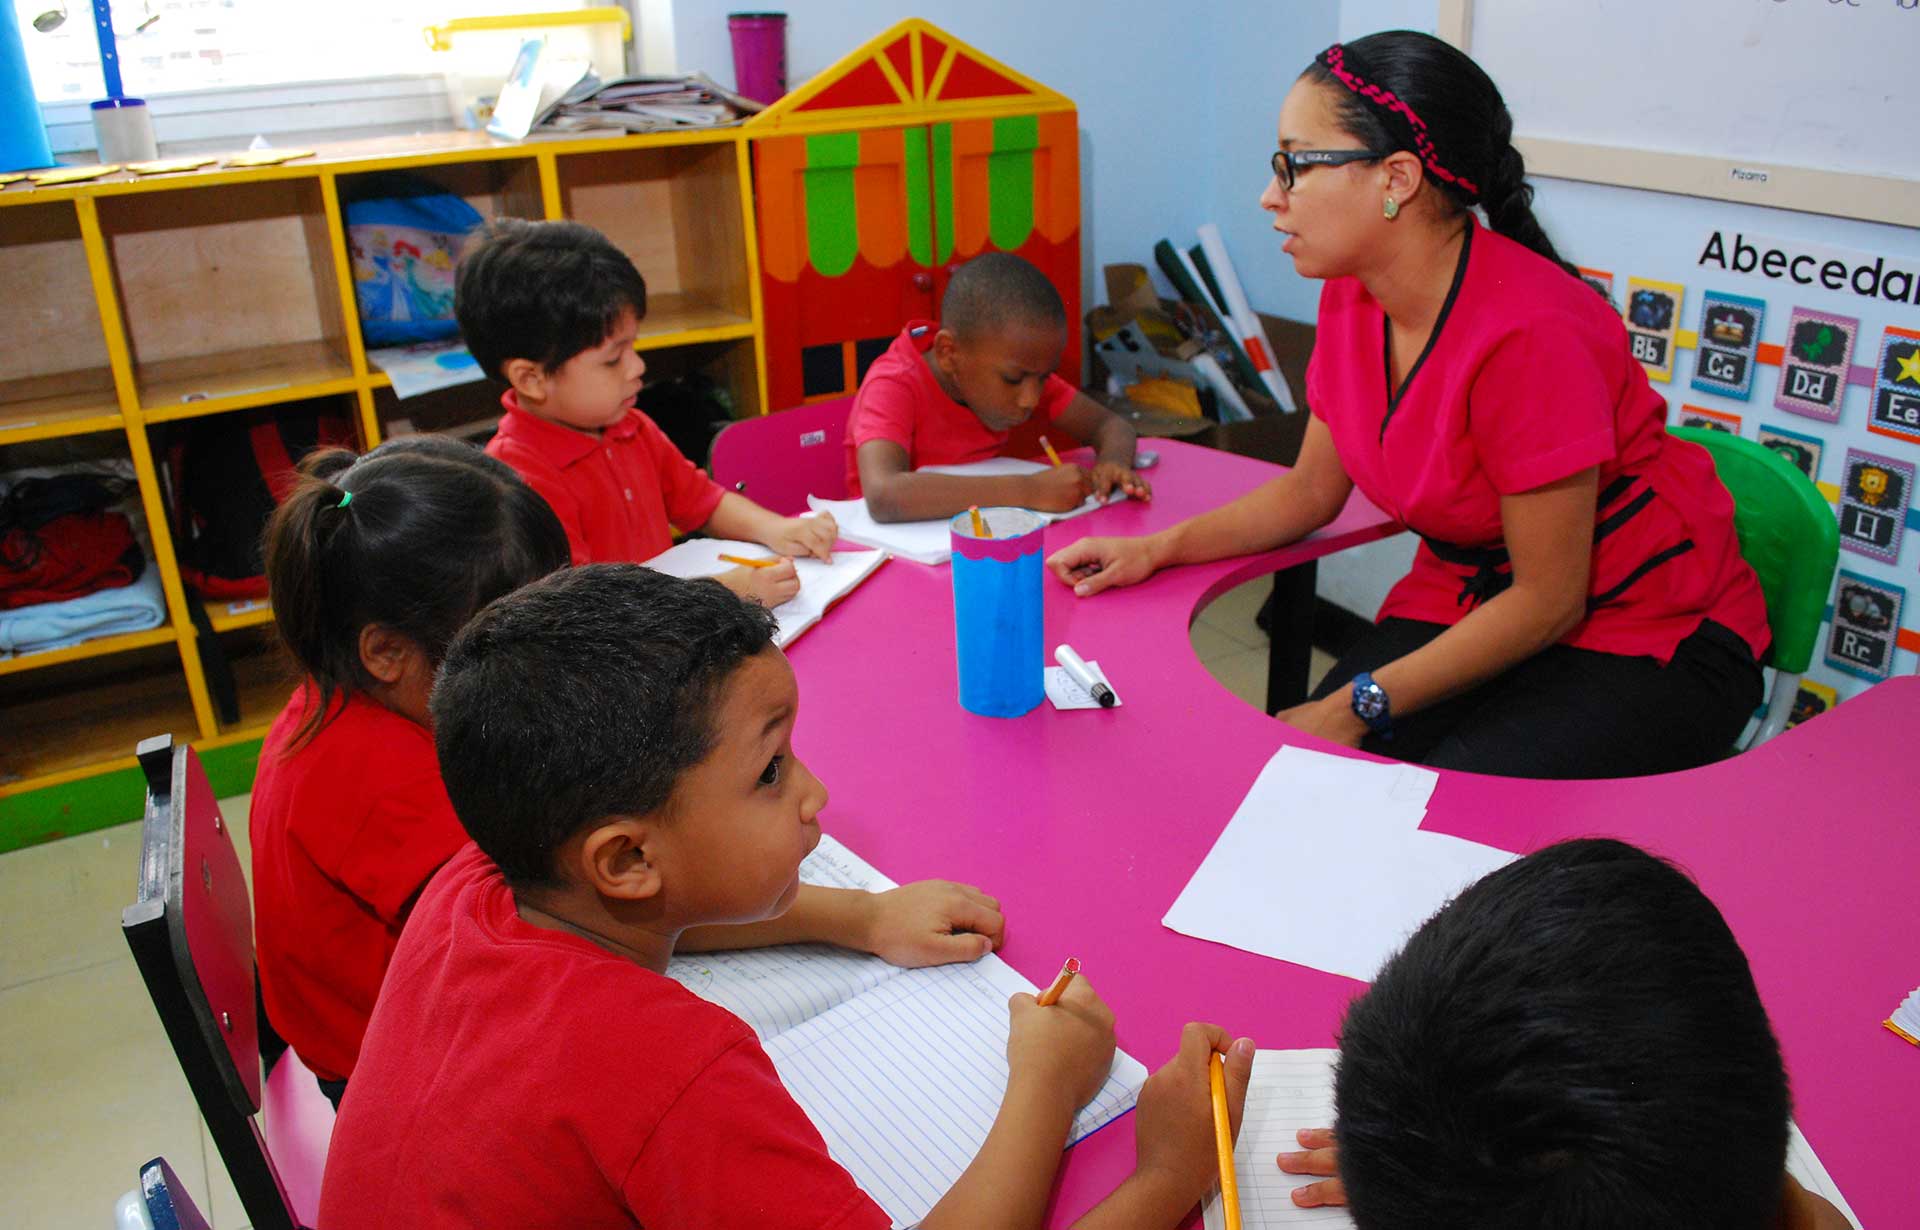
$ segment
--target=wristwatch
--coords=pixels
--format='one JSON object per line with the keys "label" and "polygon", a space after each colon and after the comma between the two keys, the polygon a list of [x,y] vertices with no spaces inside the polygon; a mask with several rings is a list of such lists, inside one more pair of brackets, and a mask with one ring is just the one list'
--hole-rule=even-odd
{"label": "wristwatch", "polygon": [[1351,709],[1373,733],[1384,739],[1392,738],[1392,722],[1389,698],[1386,693],[1368,672],[1360,672],[1352,680]]}

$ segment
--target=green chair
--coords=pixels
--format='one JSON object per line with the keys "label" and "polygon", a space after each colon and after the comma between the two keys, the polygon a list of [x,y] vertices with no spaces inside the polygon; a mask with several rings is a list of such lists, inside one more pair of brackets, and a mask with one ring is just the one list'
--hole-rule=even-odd
{"label": "green chair", "polygon": [[1839,558],[1836,513],[1812,481],[1785,457],[1757,442],[1712,429],[1673,427],[1670,434],[1704,447],[1713,459],[1719,478],[1734,499],[1736,531],[1742,554],[1758,576],[1764,595],[1773,643],[1764,663],[1775,671],[1764,718],[1743,749],[1759,745],[1784,729],[1798,691],[1801,675],[1811,664]]}

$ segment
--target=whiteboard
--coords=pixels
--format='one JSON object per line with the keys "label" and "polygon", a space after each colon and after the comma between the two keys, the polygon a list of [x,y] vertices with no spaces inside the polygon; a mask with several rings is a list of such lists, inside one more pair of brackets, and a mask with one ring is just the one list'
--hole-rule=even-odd
{"label": "whiteboard", "polygon": [[[1442,4],[1442,29],[1465,47],[1499,85],[1515,118],[1517,141],[1534,165],[1536,150],[1552,165],[1545,173],[1912,224],[1920,199],[1920,0],[1455,0]],[[1645,152],[1643,171],[1622,151]]]}

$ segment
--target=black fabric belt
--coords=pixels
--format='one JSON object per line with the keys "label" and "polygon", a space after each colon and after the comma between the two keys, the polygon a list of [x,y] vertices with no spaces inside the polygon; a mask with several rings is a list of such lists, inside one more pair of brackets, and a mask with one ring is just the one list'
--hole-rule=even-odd
{"label": "black fabric belt", "polygon": [[[1510,552],[1502,545],[1469,547],[1420,534],[1427,548],[1442,562],[1475,570],[1464,579],[1455,603],[1472,608],[1508,589],[1513,583]],[[1629,521],[1654,500],[1654,489],[1645,485],[1632,499],[1620,502],[1639,480],[1638,475],[1621,475],[1600,492],[1596,504],[1597,517],[1593,538],[1596,545]],[[1590,611],[1618,599],[1628,588],[1657,566],[1694,548],[1692,539],[1685,539],[1652,555],[1609,590],[1589,597],[1587,605]],[[1604,511],[1614,504],[1620,505],[1611,512]]]}

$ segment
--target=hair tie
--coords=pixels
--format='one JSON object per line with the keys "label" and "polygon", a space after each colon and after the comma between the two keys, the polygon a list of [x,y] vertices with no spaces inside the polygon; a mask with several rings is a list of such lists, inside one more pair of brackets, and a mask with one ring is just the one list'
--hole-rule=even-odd
{"label": "hair tie", "polygon": [[335,506],[336,509],[345,509],[350,503],[353,497],[353,493],[349,491],[343,491],[341,498]]}
{"label": "hair tie", "polygon": [[1336,43],[1321,52],[1316,59],[1334,78],[1377,112],[1417,154],[1429,172],[1466,193],[1468,205],[1478,204],[1481,190],[1475,183],[1448,170],[1441,162],[1425,123],[1407,103],[1392,92],[1366,79],[1363,68],[1342,44]]}

